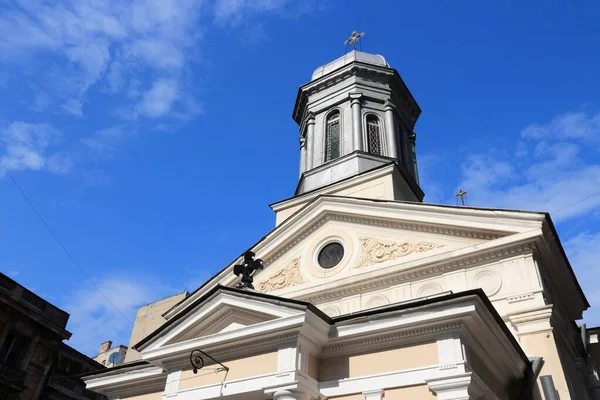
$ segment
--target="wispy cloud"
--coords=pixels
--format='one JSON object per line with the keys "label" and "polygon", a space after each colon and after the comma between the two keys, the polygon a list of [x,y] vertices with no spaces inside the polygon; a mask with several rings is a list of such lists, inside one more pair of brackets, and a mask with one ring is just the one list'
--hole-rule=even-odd
{"label": "wispy cloud", "polygon": [[[68,329],[73,333],[69,343],[79,350],[91,356],[97,354],[99,345],[106,340],[112,340],[117,344],[128,344],[137,310],[141,306],[173,294],[178,291],[150,277],[144,278],[142,274],[124,273],[115,271],[113,276],[96,283],[101,291],[96,290],[93,286],[87,285],[70,294],[62,307],[70,313]],[[106,276],[112,276],[108,272]]]}
{"label": "wispy cloud", "polygon": [[136,109],[139,114],[152,118],[160,117],[170,112],[174,102],[178,99],[179,93],[178,83],[174,80],[170,79],[162,79],[155,82],[151,88],[146,92],[145,92],[137,106]]}
{"label": "wispy cloud", "polygon": [[135,135],[137,131],[135,125],[131,124],[117,124],[97,131],[88,136],[81,139],[81,143],[98,159],[105,159],[114,155],[119,149],[122,146],[123,142]]}
{"label": "wispy cloud", "polygon": [[600,278],[600,271],[598,268],[598,248],[600,248],[600,232],[590,232],[586,231],[579,234],[565,242],[565,249],[574,268],[579,281],[589,302],[593,305],[590,310],[585,312],[584,316],[587,323],[596,326],[600,324],[600,308],[597,307],[600,305],[600,293],[597,289],[597,283]]}
{"label": "wispy cloud", "polygon": [[600,140],[600,114],[588,115],[584,113],[567,113],[557,117],[547,124],[536,124],[525,127],[521,133],[521,141],[511,150],[491,150],[483,154],[469,155],[461,167],[462,181],[459,186],[469,189],[469,204],[482,206],[511,208],[555,212],[552,217],[557,220],[563,220],[584,214],[600,205],[600,195],[573,205],[578,200],[587,198],[597,192],[600,185],[600,164],[596,163]]}
{"label": "wispy cloud", "polygon": [[[69,172],[72,166],[72,162],[69,157],[58,152],[55,147],[59,141],[61,136],[60,132],[51,126],[46,124],[31,124],[20,121],[9,124],[4,127],[0,127],[0,141],[3,151],[0,155],[3,164],[10,170],[35,170],[33,171],[45,170],[57,174]],[[2,168],[0,174],[5,173]]]}
{"label": "wispy cloud", "polygon": [[[17,1],[17,6],[0,6],[0,36],[4,38],[0,43],[0,63],[22,65],[26,63],[33,73],[44,72],[47,76],[45,86],[40,91],[35,107],[49,106],[48,93],[52,93],[62,110],[76,116],[84,116],[88,90],[101,82],[112,94],[128,91],[134,82],[150,91],[154,88],[156,79],[177,82],[182,79],[181,71],[189,60],[201,31],[199,20],[204,2],[183,0],[140,0],[129,2],[107,0],[88,2],[73,1],[57,2],[45,2]],[[175,108],[175,99],[184,97],[183,85],[175,84],[170,87],[177,90],[168,110]],[[52,55],[52,63],[36,66],[36,59]],[[137,102],[143,95],[143,91],[136,91],[132,101]],[[152,80],[144,82],[140,77]]]}
{"label": "wispy cloud", "polygon": [[324,7],[324,2],[312,0],[295,1],[293,0],[216,0],[214,4],[214,17],[216,22],[222,24],[237,24],[245,21],[259,14],[277,14],[289,17],[297,17],[301,15],[312,11],[318,8]]}

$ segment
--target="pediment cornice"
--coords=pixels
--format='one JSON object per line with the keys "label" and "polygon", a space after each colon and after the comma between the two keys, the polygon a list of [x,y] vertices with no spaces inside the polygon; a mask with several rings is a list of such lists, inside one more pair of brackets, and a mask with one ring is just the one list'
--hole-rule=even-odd
{"label": "pediment cornice", "polygon": [[[314,199],[279,225],[251,248],[265,263],[268,267],[277,261],[314,232],[330,221],[348,223],[433,234],[485,241],[496,241],[512,235],[527,232],[538,236],[542,235],[541,225],[545,217],[544,214],[515,211],[469,208],[406,202],[381,201],[348,197],[323,195]],[[238,278],[232,274],[233,266],[241,261],[239,257],[213,278],[201,289],[194,293],[183,302],[165,314],[168,319],[179,313],[189,304],[209,291],[217,284],[225,286],[234,286]],[[424,276],[426,272],[417,272]]]}
{"label": "pediment cornice", "polygon": [[310,224],[295,234],[293,238],[281,245],[276,252],[264,258],[265,263],[268,265],[278,260],[280,257],[321,227],[328,222],[335,221],[352,223],[364,225],[402,230],[406,230],[425,233],[429,233],[459,237],[487,240],[493,240],[501,237],[505,235],[478,230],[427,224],[415,222],[403,221],[395,221],[379,217],[375,217],[351,215],[340,212],[333,212],[325,210],[322,214],[312,220]]}

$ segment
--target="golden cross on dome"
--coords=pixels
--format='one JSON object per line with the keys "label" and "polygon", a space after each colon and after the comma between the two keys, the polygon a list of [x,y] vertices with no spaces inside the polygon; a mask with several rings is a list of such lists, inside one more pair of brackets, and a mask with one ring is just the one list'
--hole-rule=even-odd
{"label": "golden cross on dome", "polygon": [[353,31],[351,35],[344,43],[344,44],[349,45],[347,44],[352,44],[353,50],[356,50],[356,44],[365,34],[365,32],[359,33],[357,31]]}

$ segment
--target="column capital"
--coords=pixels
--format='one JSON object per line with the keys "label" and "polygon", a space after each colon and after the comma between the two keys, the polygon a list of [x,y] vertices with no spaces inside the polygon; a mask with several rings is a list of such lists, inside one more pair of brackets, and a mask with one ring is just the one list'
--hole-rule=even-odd
{"label": "column capital", "polygon": [[361,99],[363,96],[364,95],[360,92],[351,92],[353,93],[349,93],[349,98],[351,99],[351,103],[352,105],[356,104],[360,104]]}
{"label": "column capital", "polygon": [[364,394],[365,400],[382,400],[383,396],[383,389],[374,389],[376,390],[362,391],[363,396]]}
{"label": "column capital", "polygon": [[299,138],[299,142],[300,148],[301,148],[305,147],[306,143],[306,137],[304,136],[300,136]]}
{"label": "column capital", "polygon": [[473,387],[472,389],[473,384],[472,373],[468,371],[468,373],[442,378],[431,379],[426,381],[430,390],[434,392],[439,400],[469,400],[472,398]]}
{"label": "column capital", "polygon": [[297,394],[289,390],[277,390],[273,395],[273,400],[297,400],[298,398]]}
{"label": "column capital", "polygon": [[396,110],[396,105],[388,99],[384,102],[384,110],[387,111],[393,111],[395,108]]}
{"label": "column capital", "polygon": [[305,123],[308,125],[314,125],[315,123],[315,115],[313,112],[309,112],[306,116],[305,119]]}

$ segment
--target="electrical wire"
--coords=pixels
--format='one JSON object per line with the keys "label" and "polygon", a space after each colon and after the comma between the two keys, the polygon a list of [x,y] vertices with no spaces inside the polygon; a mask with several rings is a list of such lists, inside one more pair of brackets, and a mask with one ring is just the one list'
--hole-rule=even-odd
{"label": "electrical wire", "polygon": [[600,195],[600,191],[589,196],[572,203],[557,210],[553,211],[553,213],[557,213],[563,210],[580,203],[596,196]]}
{"label": "electrical wire", "polygon": [[110,299],[91,278],[75,259],[63,244],[40,213],[33,204],[4,163],[0,157],[0,163],[15,186],[31,208],[57,243],[67,256],[85,277],[106,300],[127,322],[133,325],[133,323]]}

